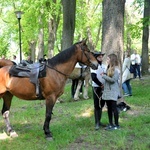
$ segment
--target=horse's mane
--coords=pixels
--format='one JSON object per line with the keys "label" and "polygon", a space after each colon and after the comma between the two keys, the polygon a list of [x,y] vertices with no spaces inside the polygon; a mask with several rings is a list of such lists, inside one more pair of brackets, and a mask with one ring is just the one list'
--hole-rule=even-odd
{"label": "horse's mane", "polygon": [[62,51],[58,54],[52,58],[50,59],[48,59],[48,64],[53,67],[59,64],[64,63],[68,61],[72,55],[74,55],[76,49],[76,45],[77,43],[71,46],[71,47],[67,49]]}

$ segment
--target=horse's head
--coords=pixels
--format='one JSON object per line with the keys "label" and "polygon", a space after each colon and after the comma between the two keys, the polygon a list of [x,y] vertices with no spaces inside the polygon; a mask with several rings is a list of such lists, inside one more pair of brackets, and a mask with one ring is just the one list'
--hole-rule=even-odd
{"label": "horse's head", "polygon": [[78,62],[80,62],[86,65],[91,67],[93,69],[97,69],[98,65],[98,63],[96,59],[93,55],[88,48],[88,46],[86,44],[86,40],[83,40],[83,41],[76,43],[77,50],[79,54],[78,57]]}

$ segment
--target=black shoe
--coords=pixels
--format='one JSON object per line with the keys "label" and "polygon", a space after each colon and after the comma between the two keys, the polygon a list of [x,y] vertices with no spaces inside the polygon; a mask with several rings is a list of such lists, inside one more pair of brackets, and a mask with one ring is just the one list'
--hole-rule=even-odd
{"label": "black shoe", "polygon": [[117,125],[109,125],[104,129],[110,131],[111,130],[115,130],[120,129],[120,126],[119,125],[115,126]]}
{"label": "black shoe", "polygon": [[114,125],[107,125],[109,126],[105,127],[105,130],[113,130]]}
{"label": "black shoe", "polygon": [[96,124],[95,129],[95,130],[99,130],[100,129],[100,125],[98,124]]}
{"label": "black shoe", "polygon": [[121,129],[120,128],[120,126],[118,124],[116,127],[116,124],[113,128],[113,130]]}

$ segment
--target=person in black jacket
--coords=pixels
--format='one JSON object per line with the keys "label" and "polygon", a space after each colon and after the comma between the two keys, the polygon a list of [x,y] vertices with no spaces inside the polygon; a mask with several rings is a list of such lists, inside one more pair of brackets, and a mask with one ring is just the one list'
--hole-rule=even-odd
{"label": "person in black jacket", "polygon": [[94,107],[95,124],[95,130],[98,130],[100,128],[101,124],[100,119],[101,121],[102,109],[104,107],[105,103],[104,99],[102,102],[101,98],[103,89],[104,78],[103,80],[101,74],[106,72],[107,67],[103,64],[102,65],[102,61],[104,54],[105,53],[95,51],[93,54],[97,60],[99,64],[98,67],[98,69],[96,70],[91,69],[92,86],[93,93]]}

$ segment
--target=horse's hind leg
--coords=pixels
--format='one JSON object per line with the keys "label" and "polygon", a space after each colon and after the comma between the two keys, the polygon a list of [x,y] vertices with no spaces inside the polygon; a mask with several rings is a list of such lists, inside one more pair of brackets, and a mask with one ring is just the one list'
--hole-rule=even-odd
{"label": "horse's hind leg", "polygon": [[88,92],[89,82],[90,76],[88,75],[86,76],[84,82],[85,80],[84,84],[85,82],[84,87],[83,95],[84,99],[89,99]]}
{"label": "horse's hind leg", "polygon": [[82,85],[82,80],[79,80],[78,83],[75,93],[74,98],[74,100],[78,100],[79,99],[79,95],[80,89]]}
{"label": "horse's hind leg", "polygon": [[3,102],[2,115],[6,124],[7,135],[8,133],[10,136],[11,137],[17,137],[18,136],[14,130],[13,132],[11,125],[10,126],[9,115],[9,110],[10,108],[13,95],[11,93],[7,92],[3,97]]}

